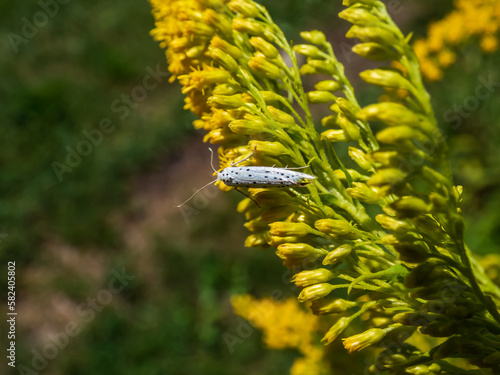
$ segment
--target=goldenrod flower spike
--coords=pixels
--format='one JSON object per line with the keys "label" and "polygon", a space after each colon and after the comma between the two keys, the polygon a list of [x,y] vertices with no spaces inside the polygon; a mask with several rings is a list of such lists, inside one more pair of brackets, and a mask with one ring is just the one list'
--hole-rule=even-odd
{"label": "goldenrod flower spike", "polygon": [[[263,6],[251,0],[151,0],[156,27],[151,33],[166,53],[173,80],[178,80],[186,97],[184,106],[198,116],[194,126],[207,132],[203,141],[217,144],[221,170],[234,165],[300,169],[314,177],[309,184],[247,190],[236,210],[244,215],[249,233],[244,246],[277,248],[276,254],[295,275],[291,279],[301,290],[298,299],[307,303],[316,315],[342,314],[322,340],[330,344],[359,316],[365,329],[356,324],[351,328],[366,331],[343,340],[345,348],[351,353],[382,342],[390,331],[446,337],[460,333],[455,340],[463,357],[492,369],[497,365],[497,356],[488,353],[481,357],[471,353],[470,342],[490,340],[500,332],[500,291],[475,262],[463,240],[464,226],[460,206],[463,188],[453,186],[444,137],[439,132],[429,96],[422,82],[418,54],[424,70],[438,77],[455,60],[455,48],[472,34],[480,38],[484,50],[496,49],[498,4],[492,0],[456,1],[461,13],[434,27],[429,41],[416,41],[417,54],[391,19],[383,3],[376,0],[343,0],[347,8],[339,15],[353,24],[346,36],[361,40],[354,48],[355,53],[373,60],[392,59],[391,67],[376,67],[360,73],[363,80],[384,90],[383,101],[360,106],[353,88],[324,33],[317,30],[302,32],[303,43],[292,46]],[[251,311],[264,307],[289,312],[285,330],[277,313],[260,319],[258,326],[265,330],[265,340],[271,347],[297,347],[304,357],[293,366],[293,374],[314,374],[313,369],[323,368],[322,351],[310,336],[321,329],[316,317],[308,315],[290,303],[275,304],[246,297],[233,303],[238,314],[256,321]],[[404,352],[388,355],[394,374],[409,371],[431,371],[433,356],[423,347],[408,353]],[[447,303],[438,311],[431,311],[435,299],[441,298],[443,282],[459,289],[451,303]],[[300,75],[327,74],[318,79],[313,91],[305,92]],[[319,119],[311,110],[311,105],[322,106],[329,112]],[[432,322],[413,321],[408,313],[435,318]],[[340,142],[352,161],[339,157],[337,150]],[[440,361],[448,373],[458,373],[451,364]],[[336,289],[349,293],[351,300],[340,299]],[[438,352],[442,359],[451,355],[444,345]],[[308,333],[294,335],[300,324],[304,324]],[[219,181],[217,185],[223,192],[233,189]],[[303,56],[303,66],[298,65],[297,54]],[[464,22],[472,15],[478,19],[473,22]],[[371,122],[379,123],[374,134]],[[295,326],[294,317],[301,317]]]}

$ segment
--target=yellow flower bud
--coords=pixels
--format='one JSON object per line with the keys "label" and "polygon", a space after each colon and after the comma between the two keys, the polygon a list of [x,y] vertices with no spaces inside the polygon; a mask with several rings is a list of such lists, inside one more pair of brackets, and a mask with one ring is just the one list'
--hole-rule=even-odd
{"label": "yellow flower bud", "polygon": [[212,84],[221,84],[226,83],[232,79],[231,75],[228,71],[220,69],[215,70],[210,70],[192,71],[189,75],[179,76],[179,79],[187,78],[189,81],[189,86],[193,87],[201,91],[203,89]]}
{"label": "yellow flower bud", "polygon": [[349,155],[358,165],[360,167],[365,170],[369,171],[373,170],[373,167],[371,162],[369,161],[367,156],[365,152],[360,149],[353,147],[349,147],[348,150]]}
{"label": "yellow flower bud", "polygon": [[305,31],[300,33],[300,36],[306,41],[313,44],[318,45],[324,45],[326,42],[326,38],[324,34],[320,31],[316,30],[311,30],[313,31]]}
{"label": "yellow flower bud", "polygon": [[303,289],[297,298],[299,302],[311,301],[316,300],[322,298],[326,296],[334,289],[333,285],[326,283],[314,284],[316,285],[309,286]]}
{"label": "yellow flower bud", "polygon": [[318,73],[315,68],[308,64],[305,64],[300,67],[299,71],[301,75],[314,75]]}
{"label": "yellow flower bud", "polygon": [[393,231],[397,232],[404,233],[413,229],[413,228],[407,221],[403,220],[398,220],[389,216],[382,214],[380,214],[375,217],[375,220],[384,228]]}
{"label": "yellow flower bud", "polygon": [[353,246],[349,244],[344,244],[329,252],[324,259],[322,263],[324,265],[335,264],[337,263],[346,257],[352,252]]}
{"label": "yellow flower bud", "polygon": [[283,99],[284,98],[280,95],[274,92],[270,91],[260,91],[260,93],[266,103],[279,102],[281,102]]}
{"label": "yellow flower bud", "polygon": [[241,135],[236,134],[232,132],[227,128],[218,128],[212,130],[203,137],[203,142],[209,142],[213,144],[220,144],[236,142],[238,141],[242,141]]}
{"label": "yellow flower bud", "polygon": [[289,124],[291,125],[296,123],[295,118],[291,115],[287,113],[272,106],[267,106],[267,108],[274,120],[275,120],[280,123],[285,124]]}
{"label": "yellow flower bud", "polygon": [[207,104],[212,107],[220,109],[238,108],[244,105],[240,94],[237,94],[228,96],[224,95],[216,95],[212,96],[207,99]]}
{"label": "yellow flower bud", "polygon": [[253,135],[268,131],[270,130],[262,123],[258,123],[254,121],[242,120],[234,120],[229,124],[229,128],[235,133],[240,134]]}
{"label": "yellow flower bud", "polygon": [[292,281],[296,286],[301,288],[312,285],[326,282],[330,280],[335,277],[334,273],[324,268],[319,268],[319,269],[303,271],[298,273],[293,276]]}
{"label": "yellow flower bud", "polygon": [[228,4],[229,8],[234,12],[239,14],[244,17],[251,18],[255,18],[260,15],[260,11],[256,3],[248,1],[240,0],[231,0]]}
{"label": "yellow flower bud", "polygon": [[233,57],[219,49],[213,46],[209,46],[208,51],[211,57],[218,62],[226,69],[230,72],[237,72],[239,69],[239,65]]}
{"label": "yellow flower bud", "polygon": [[349,30],[346,35],[347,38],[355,38],[359,39],[363,43],[369,42],[373,42],[389,46],[398,44],[398,40],[396,36],[390,31],[384,28],[380,27],[373,27],[369,26],[365,27],[354,25]]}
{"label": "yellow flower bud", "polygon": [[183,23],[184,27],[184,33],[194,35],[205,38],[208,37],[212,37],[215,31],[214,30],[211,26],[207,24],[202,22],[192,21],[187,21]]}
{"label": "yellow flower bud", "polygon": [[360,137],[360,131],[358,126],[341,113],[339,113],[337,117],[337,121],[339,125],[345,133],[348,141],[355,141],[359,139]]}
{"label": "yellow flower bud", "polygon": [[367,184],[373,186],[392,185],[396,185],[402,183],[406,177],[406,173],[398,169],[394,168],[385,168],[387,169],[382,169],[378,171],[368,179]]}
{"label": "yellow flower bud", "polygon": [[308,61],[307,65],[308,65],[314,69],[314,71],[328,75],[333,75],[337,72],[336,71],[335,67],[330,63],[324,60],[316,60],[312,59]]}
{"label": "yellow flower bud", "polygon": [[379,142],[387,144],[397,144],[406,141],[410,141],[413,139],[417,138],[417,132],[412,128],[403,124],[402,126],[397,126],[389,127],[380,131],[376,134],[376,138]]}
{"label": "yellow flower bud", "polygon": [[191,43],[188,37],[180,37],[172,40],[169,44],[169,48],[175,52],[181,52],[185,50],[190,44]]}
{"label": "yellow flower bud", "polygon": [[351,7],[346,9],[339,13],[339,17],[346,20],[351,23],[357,25],[363,26],[368,25],[376,25],[382,22],[366,8],[362,7]]}
{"label": "yellow flower bud", "polygon": [[390,205],[390,207],[396,211],[398,218],[410,218],[428,213],[432,207],[422,200],[418,198],[409,196],[405,196]]}
{"label": "yellow flower bud", "polygon": [[332,115],[321,118],[321,122],[322,126],[327,127],[335,127],[338,125],[337,122],[337,115]]}
{"label": "yellow flower bud", "polygon": [[261,232],[268,229],[268,224],[263,222],[258,218],[249,221],[244,224],[244,227],[251,232]]}
{"label": "yellow flower bud", "polygon": [[384,330],[379,328],[372,328],[362,333],[343,339],[343,344],[344,348],[348,350],[349,353],[357,352],[365,348],[378,343],[384,338],[386,334]]}
{"label": "yellow flower bud", "polygon": [[393,70],[385,69],[376,69],[372,70],[367,70],[360,73],[361,78],[366,82],[372,84],[385,87],[395,88],[399,88],[410,89],[411,85],[400,73]]}
{"label": "yellow flower bud", "polygon": [[213,95],[232,95],[240,93],[244,90],[243,89],[240,85],[232,83],[223,83],[225,84],[220,84],[215,87],[212,92]]}
{"label": "yellow flower bud", "polygon": [[341,129],[330,129],[321,133],[321,140],[326,139],[330,141],[331,142],[344,142],[348,141],[348,139],[346,133]]}
{"label": "yellow flower bud", "polygon": [[240,59],[243,55],[243,54],[240,49],[236,46],[231,44],[217,35],[213,35],[215,36],[211,39],[210,45],[221,50],[235,59]]}
{"label": "yellow flower bud", "polygon": [[310,257],[318,257],[326,254],[327,252],[326,250],[315,248],[308,244],[302,243],[283,243],[278,246],[276,254],[282,259],[292,258],[295,259],[302,259]]}
{"label": "yellow flower bud", "polygon": [[294,51],[299,54],[304,56],[321,59],[323,56],[320,51],[318,47],[308,44],[301,44],[294,46]]}
{"label": "yellow flower bud", "polygon": [[[269,245],[273,247],[277,247],[283,244],[288,243],[294,243],[298,242],[302,239],[301,238],[296,236],[284,236],[286,237],[270,235],[269,242],[268,240]],[[286,266],[290,268],[290,263],[285,257],[285,261],[283,262]],[[296,269],[296,266],[291,267]]]}
{"label": "yellow flower bud", "polygon": [[251,150],[255,150],[255,153],[265,155],[272,156],[277,157],[275,156],[293,155],[292,151],[288,149],[280,143],[278,142],[263,141],[251,140],[248,144],[248,148]]}
{"label": "yellow flower bud", "polygon": [[231,23],[232,19],[227,16],[227,15],[219,13],[212,9],[206,8],[203,14],[203,21],[219,30],[217,32],[223,35],[227,36],[231,36],[232,30]]}
{"label": "yellow flower bud", "polygon": [[342,97],[338,97],[337,99],[336,97],[336,102],[340,109],[347,118],[352,121],[357,121],[356,114],[359,110],[353,103],[346,99]]}
{"label": "yellow flower bud", "polygon": [[256,218],[261,215],[262,210],[261,208],[257,206],[253,200],[249,198],[246,198],[239,202],[239,203],[237,207],[237,212],[242,213],[244,213],[246,221],[247,220],[251,220]]}
{"label": "yellow flower bud", "polygon": [[396,166],[399,160],[398,159],[400,156],[398,152],[396,151],[374,151],[369,154],[369,156],[374,162],[378,163],[382,166],[387,167],[391,167]]}
{"label": "yellow flower bud", "polygon": [[353,182],[354,187],[345,189],[349,195],[355,199],[364,203],[371,204],[378,204],[381,198],[377,194],[374,189],[370,187],[363,183],[357,182]]}
{"label": "yellow flower bud", "polygon": [[244,243],[245,248],[246,247],[253,247],[266,246],[269,239],[269,236],[267,231],[259,233],[253,234],[247,237]]}
{"label": "yellow flower bud", "polygon": [[279,52],[275,46],[264,39],[260,37],[251,37],[250,39],[250,43],[255,49],[263,54],[266,58],[273,59],[277,58],[279,56]]}
{"label": "yellow flower bud", "polygon": [[314,224],[317,229],[322,232],[334,236],[341,236],[345,235],[350,236],[355,235],[357,231],[348,221],[340,219],[319,219]]}
{"label": "yellow flower bud", "polygon": [[260,73],[264,75],[268,78],[274,80],[279,80],[282,76],[282,72],[280,68],[268,60],[265,56],[260,54],[255,54],[250,60],[248,64],[249,67],[256,72]]}
{"label": "yellow flower bud", "polygon": [[339,298],[335,299],[324,299],[316,300],[311,302],[310,308],[315,315],[337,314],[342,313],[358,305],[358,303],[353,301],[349,301]]}
{"label": "yellow flower bud", "polygon": [[392,245],[400,243],[400,239],[394,235],[390,234],[387,234],[381,238],[381,241],[383,245]]}
{"label": "yellow flower bud", "polygon": [[341,86],[342,86],[338,81],[330,80],[324,80],[318,82],[314,85],[315,89],[321,91],[326,91],[335,92],[339,90],[340,90]]}
{"label": "yellow flower bud", "polygon": [[362,120],[379,121],[383,122],[390,126],[403,125],[407,125],[413,127],[418,127],[420,123],[420,120],[417,114],[400,104],[389,102],[385,102],[381,103],[373,104],[362,109],[357,113],[357,117]]}
{"label": "yellow flower bud", "polygon": [[205,47],[200,45],[198,45],[190,48],[185,52],[186,56],[192,59],[196,58],[202,55],[205,51]]}
{"label": "yellow flower bud", "polygon": [[243,213],[254,208],[255,207],[255,203],[249,198],[245,198],[238,203],[237,208],[237,212],[242,213]]}
{"label": "yellow flower bud", "polygon": [[232,25],[232,29],[243,33],[247,33],[251,35],[259,36],[263,35],[264,29],[262,24],[254,20],[237,17],[233,19]]}
{"label": "yellow flower bud", "polygon": [[280,222],[275,222],[270,224],[269,223],[270,230],[270,234],[274,236],[284,237],[289,236],[303,237],[312,232],[312,228],[308,225],[304,223]]}
{"label": "yellow flower bud", "polygon": [[322,339],[321,342],[327,345],[331,343],[336,340],[339,335],[348,327],[351,321],[351,318],[347,317],[341,317],[329,330]]}
{"label": "yellow flower bud", "polygon": [[375,61],[393,60],[397,60],[399,56],[392,48],[376,43],[368,42],[370,43],[363,43],[357,44],[353,46],[352,51],[362,57]]}
{"label": "yellow flower bud", "polygon": [[321,104],[331,102],[336,100],[336,96],[331,93],[327,91],[311,91],[306,93],[307,97],[309,103],[317,104]]}
{"label": "yellow flower bud", "polygon": [[433,186],[437,187],[441,186],[448,187],[451,185],[450,180],[440,173],[433,169],[429,167],[424,165],[421,169],[422,174],[423,178],[429,182]]}

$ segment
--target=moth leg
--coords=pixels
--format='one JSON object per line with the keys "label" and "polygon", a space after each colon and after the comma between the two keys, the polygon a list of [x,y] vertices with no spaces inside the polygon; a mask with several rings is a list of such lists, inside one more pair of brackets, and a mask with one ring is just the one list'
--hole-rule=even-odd
{"label": "moth leg", "polygon": [[262,208],[252,197],[241,190],[238,189],[238,187],[235,187],[235,191],[236,190],[248,198],[249,198],[260,208]]}

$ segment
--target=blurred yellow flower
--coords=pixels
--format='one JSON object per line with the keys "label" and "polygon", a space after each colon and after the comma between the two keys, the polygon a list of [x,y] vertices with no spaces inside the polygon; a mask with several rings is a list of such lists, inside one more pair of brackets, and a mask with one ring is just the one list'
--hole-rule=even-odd
{"label": "blurred yellow flower", "polygon": [[292,366],[291,375],[318,375],[328,373],[328,366],[323,360],[324,351],[321,344],[314,340],[314,335],[319,329],[319,318],[301,307],[295,298],[290,298],[284,301],[275,301],[269,298],[256,299],[249,295],[236,295],[231,298],[231,303],[236,314],[247,320],[255,327],[259,328],[263,333],[264,344],[272,349],[284,349],[289,348],[296,349],[304,356],[297,359]]}
{"label": "blurred yellow flower", "polygon": [[420,62],[422,72],[429,81],[439,81],[443,76],[442,69],[447,68],[455,62],[456,56],[453,50],[466,43],[472,38],[478,38],[481,50],[486,53],[492,53],[498,50],[498,40],[497,36],[500,26],[500,2],[496,0],[455,0],[454,10],[444,18],[431,24],[428,28],[427,38],[417,40],[413,45]]}

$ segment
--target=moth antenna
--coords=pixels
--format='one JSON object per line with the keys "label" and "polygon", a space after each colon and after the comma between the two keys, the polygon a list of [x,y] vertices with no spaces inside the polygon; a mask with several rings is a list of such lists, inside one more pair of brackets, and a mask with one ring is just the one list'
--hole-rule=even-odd
{"label": "moth antenna", "polygon": [[179,208],[181,207],[190,200],[199,192],[203,189],[210,185],[211,184],[217,181],[219,179],[216,179],[208,183],[202,187],[200,188],[195,192],[185,201],[182,204],[175,206]]}
{"label": "moth antenna", "polygon": [[243,162],[244,161],[245,161],[254,155],[257,149],[257,147],[256,145],[252,153],[243,159],[238,162],[234,163],[231,163],[231,166],[234,167]]}
{"label": "moth antenna", "polygon": [[209,146],[209,149],[211,153],[211,166],[213,170],[217,175],[218,173],[215,169],[213,165],[213,151]]}

